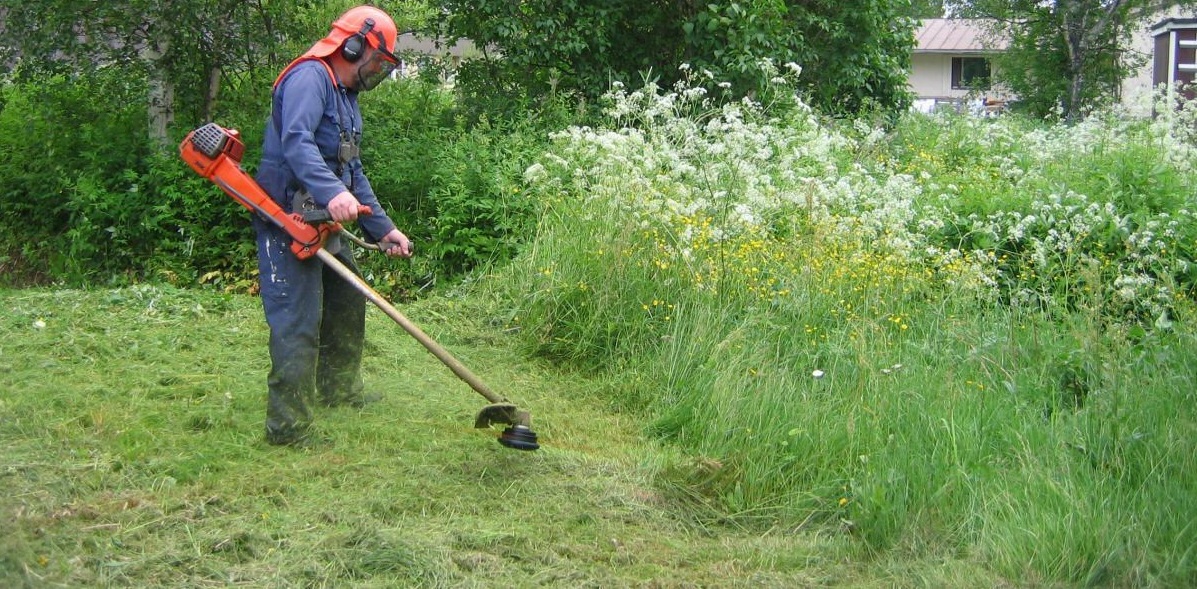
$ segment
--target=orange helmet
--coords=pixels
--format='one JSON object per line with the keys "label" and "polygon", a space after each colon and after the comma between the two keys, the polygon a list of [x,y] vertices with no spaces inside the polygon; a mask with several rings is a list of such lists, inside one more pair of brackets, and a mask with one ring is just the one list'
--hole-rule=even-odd
{"label": "orange helmet", "polygon": [[316,43],[302,57],[326,57],[341,48],[349,61],[357,61],[367,45],[378,50],[391,61],[397,63],[398,59],[394,53],[397,37],[397,29],[391,17],[380,9],[370,6],[358,6],[347,11],[336,20],[327,36]]}
{"label": "orange helmet", "polygon": [[[334,21],[330,32],[287,66],[277,77],[274,84],[276,87],[293,67],[304,60],[327,57],[339,51],[346,60],[353,62],[360,60],[367,46],[373,47],[392,68],[399,60],[394,53],[398,34],[393,20],[387,13],[375,7],[369,6],[358,6],[347,11]],[[380,72],[384,76],[390,73],[390,68]],[[377,84],[377,79],[371,83]]]}

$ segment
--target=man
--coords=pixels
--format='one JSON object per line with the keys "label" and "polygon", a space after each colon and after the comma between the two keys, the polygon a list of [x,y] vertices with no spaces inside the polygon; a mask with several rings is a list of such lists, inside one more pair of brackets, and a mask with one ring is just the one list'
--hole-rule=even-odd
{"label": "man", "polygon": [[[265,134],[262,159],[255,180],[288,212],[324,208],[336,222],[357,221],[360,229],[390,256],[411,257],[413,245],[386,215],[363,172],[358,150],[363,130],[357,95],[376,87],[396,67],[395,44],[398,32],[390,16],[375,7],[361,6],[349,10],[334,22],[329,33],[281,72],[274,84],[271,115]],[[289,251],[290,239],[282,229],[255,217],[262,301],[270,331],[269,345],[272,365],[268,378],[266,437],[270,444],[306,446],[322,440],[313,433],[307,399],[314,397],[323,404],[360,406],[366,402],[360,370],[364,334],[366,301],[360,293],[315,257],[301,261]],[[333,237],[325,247],[357,273],[351,250]]]}

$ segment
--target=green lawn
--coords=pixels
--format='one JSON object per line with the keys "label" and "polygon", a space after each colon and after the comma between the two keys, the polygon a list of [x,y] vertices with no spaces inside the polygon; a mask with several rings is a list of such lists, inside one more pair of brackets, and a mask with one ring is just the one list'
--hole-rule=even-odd
{"label": "green lawn", "polygon": [[495,389],[530,411],[543,449],[533,453],[509,450],[495,442],[497,432],[472,429],[473,416],[485,402],[377,310],[370,310],[366,385],[386,397],[363,410],[318,410],[317,421],[336,441],[330,450],[305,451],[267,446],[262,439],[267,333],[256,298],[142,286],[117,290],[21,290],[0,292],[0,514],[0,586],[256,586],[597,587],[996,586],[1004,583],[967,558],[944,554],[916,562],[866,558],[838,528],[743,529],[659,481],[661,469],[705,468],[645,439],[639,417],[604,410],[594,381],[525,359],[477,303],[432,297],[404,311]]}

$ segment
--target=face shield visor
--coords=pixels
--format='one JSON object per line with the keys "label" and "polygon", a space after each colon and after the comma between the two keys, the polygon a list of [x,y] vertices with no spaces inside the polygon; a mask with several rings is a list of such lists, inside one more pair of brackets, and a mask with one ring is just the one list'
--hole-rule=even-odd
{"label": "face shield visor", "polygon": [[372,90],[389,77],[396,67],[398,60],[394,55],[381,49],[374,49],[370,54],[358,67],[356,74],[358,92]]}

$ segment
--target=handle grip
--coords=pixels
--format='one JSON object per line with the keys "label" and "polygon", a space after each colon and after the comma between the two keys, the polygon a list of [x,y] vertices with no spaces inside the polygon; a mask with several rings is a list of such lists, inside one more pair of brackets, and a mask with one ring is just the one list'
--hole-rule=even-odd
{"label": "handle grip", "polygon": [[[326,209],[315,209],[317,210],[302,211],[301,216],[304,222],[310,225],[333,222],[331,215]],[[373,214],[372,209],[368,206],[364,205],[360,205],[358,211],[358,215],[361,216]]]}

